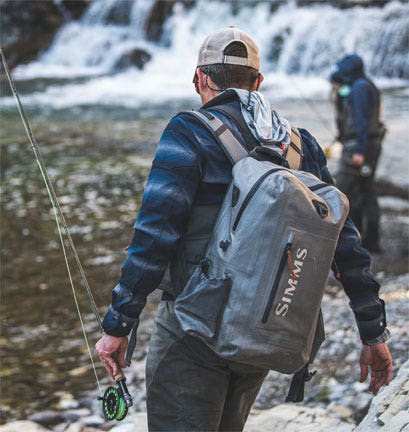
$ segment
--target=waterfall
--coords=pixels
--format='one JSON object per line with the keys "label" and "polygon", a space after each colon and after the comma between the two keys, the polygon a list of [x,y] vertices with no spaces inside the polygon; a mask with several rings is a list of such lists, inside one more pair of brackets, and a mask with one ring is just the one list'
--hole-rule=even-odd
{"label": "waterfall", "polygon": [[[283,83],[290,76],[307,80],[309,85],[302,84],[306,93],[319,93],[335,63],[343,54],[355,52],[363,57],[368,74],[373,77],[392,79],[409,79],[409,57],[407,51],[409,36],[409,4],[394,0],[381,7],[358,7],[339,9],[324,2],[307,6],[298,6],[294,1],[280,2],[278,7],[271,2],[232,2],[209,0],[198,0],[194,2],[159,2],[167,10],[157,11],[158,3],[153,0],[94,0],[79,21],[70,21],[61,28],[50,47],[34,62],[15,69],[17,79],[89,77],[85,82],[66,85],[70,95],[58,103],[130,103],[127,99],[158,101],[162,98],[187,97],[191,94],[191,88],[185,84],[191,81],[198,48],[206,35],[219,28],[234,25],[245,30],[255,38],[260,45],[262,73],[273,78],[276,85]],[[50,85],[43,94],[33,94],[34,99],[53,97],[61,91]],[[153,25],[160,26],[154,38],[149,30]]]}

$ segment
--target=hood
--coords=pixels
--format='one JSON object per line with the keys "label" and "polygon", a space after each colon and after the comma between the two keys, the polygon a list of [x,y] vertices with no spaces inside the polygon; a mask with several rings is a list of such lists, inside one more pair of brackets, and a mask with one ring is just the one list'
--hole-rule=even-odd
{"label": "hood", "polygon": [[254,137],[263,144],[270,144],[273,142],[279,142],[287,145],[290,143],[291,125],[286,119],[278,115],[271,107],[269,102],[264,95],[256,91],[251,91],[240,89],[229,89],[234,91],[240,100],[242,114]]}
{"label": "hood", "polygon": [[337,70],[332,73],[330,79],[343,84],[351,84],[358,78],[364,76],[364,66],[362,58],[356,54],[349,54],[340,59],[337,63]]}

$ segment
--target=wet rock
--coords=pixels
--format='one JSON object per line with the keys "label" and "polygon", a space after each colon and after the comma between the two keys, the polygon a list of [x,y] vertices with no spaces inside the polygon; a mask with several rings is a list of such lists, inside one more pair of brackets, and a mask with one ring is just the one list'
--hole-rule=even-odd
{"label": "wet rock", "polygon": [[106,24],[125,25],[130,25],[130,17],[133,4],[134,0],[117,0],[113,2],[108,14],[105,16],[104,21]]}
{"label": "wet rock", "polygon": [[143,49],[139,48],[135,48],[131,50],[122,54],[118,61],[115,63],[114,68],[116,70],[122,70],[126,69],[130,67],[137,67],[138,69],[142,69],[146,63],[150,61],[152,57],[150,53]]}
{"label": "wet rock", "polygon": [[166,19],[171,13],[176,2],[177,1],[172,0],[170,1],[156,1],[150,12],[148,18],[145,23],[145,32],[147,40],[155,42],[159,42],[163,34],[163,25]]}
{"label": "wet rock", "polygon": [[91,2],[90,0],[62,0],[62,7],[64,7],[68,12],[71,18],[75,20],[80,18]]}
{"label": "wet rock", "polygon": [[28,418],[28,420],[38,423],[44,426],[50,426],[55,425],[64,421],[64,417],[62,413],[61,412],[53,411],[43,411],[30,415]]}
{"label": "wet rock", "polygon": [[0,9],[1,29],[1,44],[10,67],[12,68],[19,64],[34,60],[39,52],[46,49],[51,43],[55,34],[59,28],[64,22],[64,18],[61,11],[54,2],[42,0],[36,1],[12,0],[1,1]]}
{"label": "wet rock", "polygon": [[396,378],[392,381],[388,387],[384,387],[373,399],[367,415],[353,432],[374,432],[403,431],[409,424],[409,359],[401,368]]}
{"label": "wet rock", "polygon": [[21,421],[14,421],[2,426],[0,426],[0,432],[45,432],[49,430],[45,428],[37,423],[36,423],[32,421],[23,420]]}
{"label": "wet rock", "polygon": [[[146,39],[153,42],[160,42],[163,36],[163,27],[166,20],[172,13],[175,4],[179,2],[176,0],[171,0],[165,1],[161,0],[157,0],[153,6],[145,23],[144,28]],[[189,7],[193,6],[195,2],[191,0],[185,0],[181,2],[185,7]]]}
{"label": "wet rock", "polygon": [[39,53],[47,49],[51,44],[56,33],[65,22],[70,19],[78,19],[83,13],[89,4],[88,0],[64,0],[60,3],[47,0],[25,1],[27,0],[1,0],[0,7],[1,45],[10,68],[12,68],[23,63],[27,63],[35,59]]}

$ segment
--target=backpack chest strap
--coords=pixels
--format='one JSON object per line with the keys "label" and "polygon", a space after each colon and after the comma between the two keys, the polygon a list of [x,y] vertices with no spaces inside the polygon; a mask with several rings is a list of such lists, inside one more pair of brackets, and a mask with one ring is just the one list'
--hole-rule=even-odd
{"label": "backpack chest strap", "polygon": [[215,116],[203,110],[201,111],[193,111],[189,112],[201,121],[210,131],[216,138],[221,145],[227,157],[233,165],[243,158],[248,154],[247,150],[243,147],[233,134],[227,125]]}

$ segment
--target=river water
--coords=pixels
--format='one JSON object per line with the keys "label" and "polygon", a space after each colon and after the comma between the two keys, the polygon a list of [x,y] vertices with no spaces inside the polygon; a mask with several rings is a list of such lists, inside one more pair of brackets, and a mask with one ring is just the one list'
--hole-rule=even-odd
{"label": "river water", "polygon": [[[8,108],[1,115],[1,190],[2,194],[1,221],[2,262],[1,267],[1,400],[4,419],[21,418],[39,409],[55,408],[62,394],[68,392],[79,398],[96,387],[75,309],[50,203],[21,123],[15,110]],[[95,107],[55,111],[28,111],[32,126],[83,264],[97,304],[103,315],[110,298],[110,291],[116,282],[125,256],[124,247],[128,243],[155,147],[168,118],[179,110],[198,106],[198,100],[190,99],[169,104],[153,105],[143,110]],[[409,185],[407,142],[409,136],[408,117],[408,97],[403,95],[400,88],[384,93],[384,119],[389,127],[378,177],[387,178],[400,185]],[[296,125],[306,127],[325,145],[331,142],[332,108],[327,100],[288,99],[270,100],[274,107]],[[92,346],[98,338],[99,331],[76,273],[75,280],[86,327]],[[144,358],[150,328],[142,327],[136,358]],[[336,147],[330,158],[330,166],[335,170]],[[104,372],[98,367],[99,376],[104,378]],[[3,92],[8,92],[3,81]]]}

